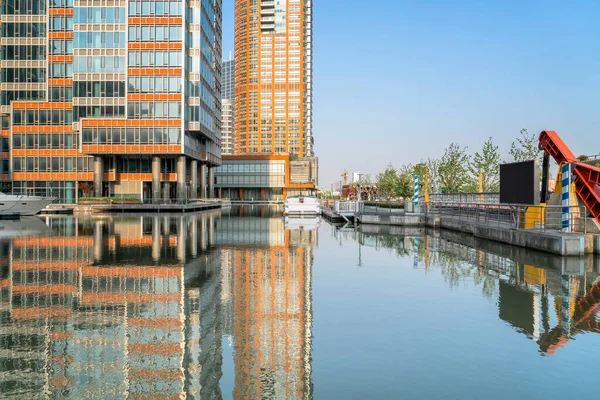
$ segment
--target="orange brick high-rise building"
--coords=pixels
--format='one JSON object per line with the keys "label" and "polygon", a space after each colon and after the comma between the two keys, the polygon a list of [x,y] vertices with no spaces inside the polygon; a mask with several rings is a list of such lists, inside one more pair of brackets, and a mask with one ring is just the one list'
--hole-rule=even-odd
{"label": "orange brick high-rise building", "polygon": [[221,107],[221,27],[222,15],[221,0],[102,0],[1,0],[1,87],[0,104],[2,116],[0,173],[5,184],[11,182],[14,193],[58,196],[65,203],[76,202],[81,182],[92,182],[96,196],[129,195],[153,201],[178,198],[210,197],[213,193],[213,168],[221,163],[220,141]]}
{"label": "orange brick high-rise building", "polygon": [[312,112],[312,0],[235,0],[235,102],[234,137],[235,155],[287,153],[305,157],[313,157]]}

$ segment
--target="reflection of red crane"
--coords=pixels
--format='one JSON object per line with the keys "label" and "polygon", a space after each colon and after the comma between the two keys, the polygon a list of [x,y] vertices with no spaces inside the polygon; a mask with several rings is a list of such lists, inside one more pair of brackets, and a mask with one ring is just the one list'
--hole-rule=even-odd
{"label": "reflection of red crane", "polygon": [[600,325],[595,318],[595,313],[600,305],[600,281],[591,287],[585,296],[580,299],[575,305],[574,311],[572,317],[572,321],[571,332],[565,333],[560,325],[542,335],[539,340],[538,343],[542,351],[551,355],[558,349],[567,343],[571,335],[580,331],[587,331],[600,332]]}
{"label": "reflection of red crane", "polygon": [[577,194],[597,221],[600,222],[600,168],[595,167],[578,161],[574,155],[558,135],[555,131],[542,131],[539,137],[539,148],[544,151],[544,158],[542,190],[543,190],[542,199],[545,203],[548,177],[549,161],[549,156],[552,156],[559,165],[562,163],[568,163],[573,165],[573,172],[576,176],[575,181],[575,186]]}

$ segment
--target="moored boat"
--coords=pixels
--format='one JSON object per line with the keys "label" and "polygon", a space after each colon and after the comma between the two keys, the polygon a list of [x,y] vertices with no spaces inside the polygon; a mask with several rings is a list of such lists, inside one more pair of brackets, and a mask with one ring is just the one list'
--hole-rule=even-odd
{"label": "moored boat", "polygon": [[48,205],[52,203],[55,199],[54,197],[45,197],[33,196],[19,195],[5,194],[0,192],[0,214],[17,214],[23,216],[31,216],[35,215]]}
{"label": "moored boat", "polygon": [[300,196],[293,196],[286,198],[284,205],[284,214],[290,216],[288,215],[302,216],[304,215],[309,216],[320,215],[320,206],[319,202],[317,198],[313,196]]}

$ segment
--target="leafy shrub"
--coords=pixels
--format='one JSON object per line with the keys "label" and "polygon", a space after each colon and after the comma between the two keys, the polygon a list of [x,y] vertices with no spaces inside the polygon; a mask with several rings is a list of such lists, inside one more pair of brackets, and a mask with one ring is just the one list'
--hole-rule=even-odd
{"label": "leafy shrub", "polygon": [[139,197],[133,196],[129,196],[125,195],[127,196],[107,197],[82,197],[78,200],[81,201],[87,201],[104,202],[108,202],[108,200],[117,201],[140,201]]}

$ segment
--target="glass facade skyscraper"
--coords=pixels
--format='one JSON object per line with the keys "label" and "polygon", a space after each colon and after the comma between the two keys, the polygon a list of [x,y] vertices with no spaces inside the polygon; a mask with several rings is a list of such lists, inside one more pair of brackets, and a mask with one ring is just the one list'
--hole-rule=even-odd
{"label": "glass facade skyscraper", "polygon": [[235,0],[235,98],[234,139],[235,153],[239,155],[251,154],[290,153],[303,157],[314,155],[312,128],[312,0]]}
{"label": "glass facade skyscraper", "polygon": [[155,201],[178,198],[210,197],[213,193],[212,168],[221,163],[221,42],[222,0],[48,0],[3,0],[1,8],[2,25],[0,58],[2,62],[0,102],[2,117],[0,174],[3,182],[11,182],[13,193],[53,195],[68,203],[76,202],[80,183],[91,182],[97,196],[128,195]]}
{"label": "glass facade skyscraper", "polygon": [[222,135],[221,148],[223,155],[232,155],[234,149],[233,145],[234,109],[235,100],[234,91],[234,60],[223,61],[222,88],[222,120],[221,131]]}
{"label": "glass facade skyscraper", "polygon": [[223,61],[222,86],[222,99],[228,99],[232,100],[235,98],[234,89],[234,84],[235,80],[234,75],[234,60]]}

